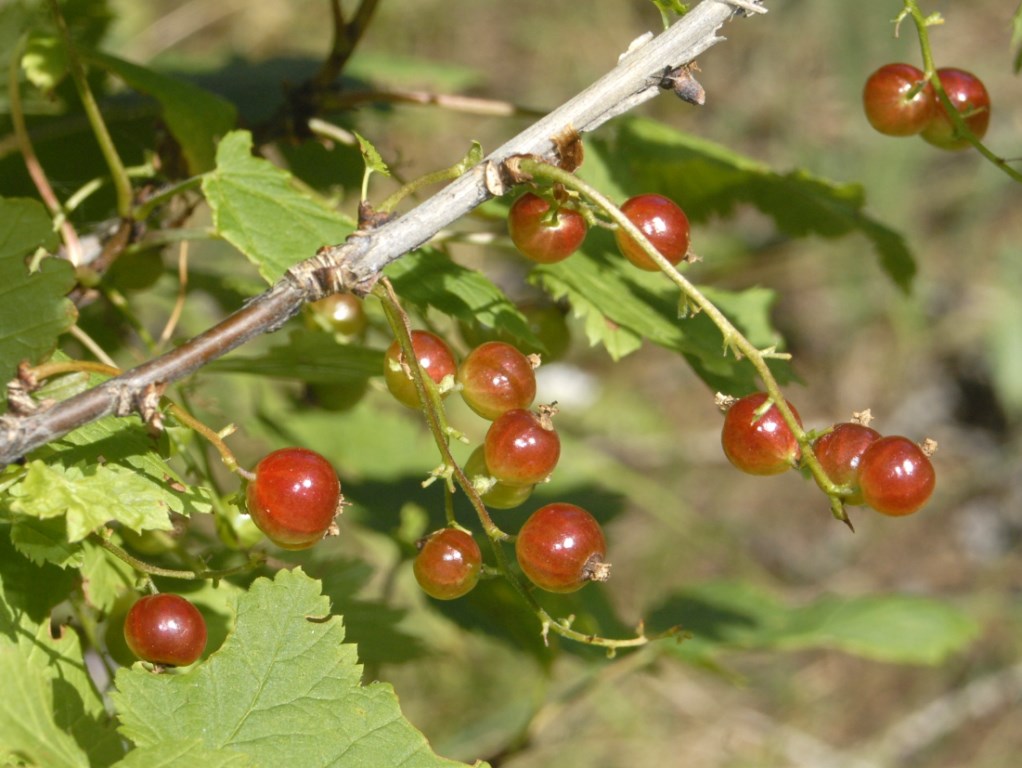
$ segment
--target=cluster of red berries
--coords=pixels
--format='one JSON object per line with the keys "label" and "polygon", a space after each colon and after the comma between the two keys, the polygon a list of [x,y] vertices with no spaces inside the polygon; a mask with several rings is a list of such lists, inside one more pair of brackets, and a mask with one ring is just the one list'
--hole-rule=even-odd
{"label": "cluster of red berries", "polygon": [[[506,509],[520,506],[530,495],[534,486],[550,477],[560,457],[560,439],[552,423],[553,407],[530,410],[536,395],[535,369],[539,360],[528,357],[512,345],[494,340],[475,347],[459,365],[448,345],[432,332],[417,330],[411,333],[412,347],[420,367],[441,398],[456,390],[476,414],[491,422],[482,444],[473,452],[463,469],[488,507]],[[516,539],[516,556],[523,573],[537,586],[548,591],[565,592],[577,590],[588,581],[606,579],[605,542],[600,526],[588,512],[571,504],[557,503],[544,506],[527,518]],[[449,527],[433,532],[420,541],[412,571],[424,592],[438,599],[455,599],[474,589],[482,571],[482,552],[472,535],[461,528]],[[396,400],[410,407],[419,407],[419,397],[398,343],[394,341],[385,355],[385,381]]]}
{"label": "cluster of red berries", "polygon": [[[866,505],[883,514],[893,516],[908,515],[920,509],[933,493],[936,476],[928,455],[919,445],[902,436],[885,436],[861,423],[845,422],[833,426],[813,441],[813,452],[832,483],[847,488],[848,494],[841,498],[846,505]],[[727,408],[722,433],[722,445],[726,456],[734,466],[750,474],[773,475],[798,466],[802,456],[800,443],[767,393],[759,392],[737,399]],[[802,422],[794,406],[785,401],[800,427]]]}
{"label": "cluster of red berries", "polygon": [[[587,233],[587,223],[582,213],[566,204],[555,204],[552,210],[550,201],[530,191],[521,196],[512,204],[508,218],[508,228],[511,239],[520,252],[532,261],[543,264],[559,262],[574,253],[582,244]],[[687,256],[690,239],[690,228],[686,213],[673,201],[659,194],[643,194],[628,199],[621,207],[622,213],[639,228],[660,254],[671,264],[677,264]],[[620,228],[614,231],[618,249],[634,266],[647,271],[657,271],[659,267],[629,234]]]}
{"label": "cluster of red berries", "polygon": [[[950,117],[938,98],[932,84],[920,69],[908,64],[895,63],[880,67],[866,81],[863,93],[864,110],[869,123],[880,133],[893,136],[919,135],[926,141],[942,149],[957,150],[969,146],[969,142],[959,135]],[[989,124],[991,107],[990,96],[981,80],[969,72],[954,68],[940,68],[936,73],[943,89],[973,135],[981,139],[986,133]]]}

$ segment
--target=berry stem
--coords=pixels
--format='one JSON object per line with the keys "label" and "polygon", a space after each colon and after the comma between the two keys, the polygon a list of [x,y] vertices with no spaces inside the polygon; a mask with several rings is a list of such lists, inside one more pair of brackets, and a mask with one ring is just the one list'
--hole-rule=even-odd
{"label": "berry stem", "polygon": [[916,0],[904,0],[904,8],[895,21],[897,26],[905,17],[911,17],[916,27],[926,75],[934,89],[942,109],[946,112],[958,135],[967,141],[985,158],[1015,181],[1022,183],[1022,173],[1011,167],[1006,159],[993,152],[969,129],[962,115],[951,101],[937,74],[937,70],[928,33],[928,27],[935,23],[943,23],[939,16],[929,18],[923,14]]}
{"label": "berry stem", "polygon": [[109,529],[89,535],[95,543],[137,571],[150,577],[155,576],[186,580],[216,580],[255,569],[265,563],[265,557],[261,555],[253,555],[247,562],[231,568],[215,570],[181,570],[165,568],[148,563],[137,558],[109,539]]}
{"label": "berry stem", "polygon": [[508,162],[513,175],[520,172],[561,184],[585,196],[596,205],[619,227],[623,228],[679,289],[690,304],[707,315],[722,333],[726,352],[729,348],[737,357],[746,357],[759,375],[783,419],[797,439],[802,450],[802,465],[806,467],[817,484],[829,498],[832,512],[835,518],[850,526],[850,522],[841,500],[842,487],[834,484],[826,474],[813,452],[810,439],[787,404],[779,385],[768,365],[768,359],[789,359],[790,355],[776,352],[772,347],[761,351],[690,281],[683,275],[648,241],[643,232],[624,215],[621,210],[600,192],[572,173],[533,157],[517,157]]}
{"label": "berry stem", "polygon": [[403,357],[408,363],[409,370],[418,395],[421,409],[445,465],[451,468],[453,478],[466,494],[477,514],[484,530],[489,538],[495,542],[509,540],[509,536],[494,523],[479,495],[450,452],[449,435],[444,408],[435,389],[423,374],[412,344],[410,323],[389,280],[384,276],[372,290],[380,299],[389,324],[401,348]]}

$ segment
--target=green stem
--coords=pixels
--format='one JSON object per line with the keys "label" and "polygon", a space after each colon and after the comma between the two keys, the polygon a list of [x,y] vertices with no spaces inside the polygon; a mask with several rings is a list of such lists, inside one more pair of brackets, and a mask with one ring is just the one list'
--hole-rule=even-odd
{"label": "green stem", "polygon": [[473,149],[466,157],[449,167],[435,171],[408,182],[382,202],[377,209],[380,213],[390,213],[406,197],[427,186],[457,179],[469,169],[477,164],[481,155],[481,151],[478,144],[474,144]]}
{"label": "green stem", "polygon": [[971,131],[962,115],[949,98],[939,78],[928,33],[928,22],[915,0],[904,0],[905,6],[899,20],[907,14],[912,18],[917,30],[925,72],[936,93],[941,106],[953,124],[958,135],[967,141],[985,158],[1015,181],[1022,183],[1022,172],[1013,169],[1006,159],[993,152]]}
{"label": "green stem", "polygon": [[739,356],[747,358],[761,379],[771,399],[800,444],[802,451],[802,463],[809,471],[816,483],[830,499],[832,512],[837,519],[850,525],[841,500],[843,488],[834,484],[826,474],[813,452],[810,439],[789,406],[768,364],[767,359],[788,359],[788,355],[776,352],[772,349],[761,350],[751,343],[712,302],[652,245],[641,230],[624,215],[617,206],[597,190],[571,173],[536,158],[516,158],[517,168],[532,176],[558,183],[583,195],[595,204],[619,227],[629,234],[680,290],[686,299],[708,316],[721,332],[724,340],[725,352],[729,349]]}
{"label": "green stem", "polygon": [[148,218],[156,208],[176,196],[186,191],[199,187],[204,176],[195,176],[173,185],[167,187],[151,197],[140,205],[135,207],[132,214],[135,220],[142,221]]}
{"label": "green stem", "polygon": [[133,193],[129,177],[121,160],[94,96],[88,83],[84,68],[80,60],[68,27],[57,0],[48,0],[55,21],[64,41],[70,73],[74,81],[85,112],[112,177],[116,192],[118,215],[123,219],[131,218]]}
{"label": "green stem", "polygon": [[263,564],[264,557],[252,557],[244,564],[230,568],[214,570],[181,570],[169,569],[147,563],[135,557],[100,533],[95,533],[90,536],[95,543],[136,570],[151,577],[155,576],[187,580],[214,580],[249,571]]}

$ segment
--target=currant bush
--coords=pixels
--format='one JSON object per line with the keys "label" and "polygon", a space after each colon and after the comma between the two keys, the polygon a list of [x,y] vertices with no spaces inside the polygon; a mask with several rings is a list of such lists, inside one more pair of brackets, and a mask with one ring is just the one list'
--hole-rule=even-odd
{"label": "currant bush", "polygon": [[205,620],[199,611],[190,601],[176,594],[161,593],[142,597],[136,601],[128,611],[124,625],[124,639],[131,652],[144,661],[164,666],[185,666],[193,663],[200,658],[206,646],[207,632]]}
{"label": "currant bush", "polygon": [[569,503],[552,503],[538,509],[524,523],[516,538],[515,547],[517,561],[524,574],[534,585],[549,592],[562,593],[575,592],[590,581],[603,581],[609,576],[609,565],[604,562],[606,551],[605,537],[599,524],[586,510]]}
{"label": "currant bush", "polygon": [[341,484],[332,466],[322,455],[308,449],[292,447],[277,450],[264,457],[256,466],[254,480],[249,483],[246,490],[247,506],[252,519],[269,539],[282,548],[298,550],[310,547],[322,539],[334,521],[341,498]]}

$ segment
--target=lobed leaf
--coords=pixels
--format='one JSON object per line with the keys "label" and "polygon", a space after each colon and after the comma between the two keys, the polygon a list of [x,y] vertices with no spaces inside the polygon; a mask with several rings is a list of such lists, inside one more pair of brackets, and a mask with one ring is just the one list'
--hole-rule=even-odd
{"label": "lobed leaf", "polygon": [[215,231],[235,246],[254,264],[267,282],[272,283],[281,278],[288,268],[313,255],[322,246],[339,242],[353,230],[351,222],[294,188],[290,175],[267,161],[252,155],[252,136],[246,131],[234,131],[223,138],[217,149],[215,170],[204,176],[202,187],[212,211]]}
{"label": "lobed leaf", "polygon": [[75,307],[65,296],[75,284],[74,268],[66,261],[54,258],[43,258],[38,270],[30,273],[25,259],[39,248],[54,251],[58,244],[49,216],[40,202],[27,199],[0,198],[0,317],[0,380],[7,381],[14,377],[18,364],[25,360],[33,364],[45,359],[54,349],[58,336],[72,326],[77,316]]}
{"label": "lobed leaf", "polygon": [[341,617],[333,616],[318,584],[299,570],[278,572],[273,580],[258,578],[238,601],[235,630],[222,647],[204,662],[181,674],[153,675],[139,666],[118,671],[113,699],[122,723],[121,733],[140,748],[154,748],[165,742],[179,744],[201,733],[204,749],[241,752],[260,765],[401,766],[453,766],[461,764],[434,756],[423,736],[401,716],[392,687],[378,683],[361,686],[355,646],[345,643]]}

